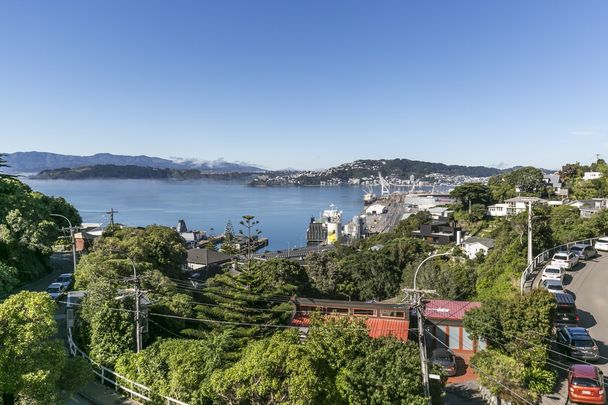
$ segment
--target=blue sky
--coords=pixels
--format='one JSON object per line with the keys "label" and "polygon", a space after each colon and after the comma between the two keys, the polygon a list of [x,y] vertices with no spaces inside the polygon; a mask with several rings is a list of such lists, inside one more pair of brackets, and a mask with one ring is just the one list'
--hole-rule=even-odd
{"label": "blue sky", "polygon": [[271,168],[322,168],[361,158],[406,158],[455,164],[505,166],[525,164],[554,168],[571,161],[591,162],[597,153],[608,156],[608,1],[357,1],[353,0],[289,1],[110,1],[5,1],[0,2],[0,152],[35,150],[84,155],[101,152],[253,162]]}

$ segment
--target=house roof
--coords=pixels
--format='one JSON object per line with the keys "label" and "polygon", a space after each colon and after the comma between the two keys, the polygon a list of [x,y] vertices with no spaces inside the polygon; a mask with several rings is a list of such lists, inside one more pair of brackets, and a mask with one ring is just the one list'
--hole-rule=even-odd
{"label": "house roof", "polygon": [[222,264],[231,260],[233,256],[212,250],[206,249],[187,249],[187,262],[190,263],[204,265]]}
{"label": "house roof", "polygon": [[[400,340],[404,341],[408,341],[409,321],[402,319],[397,320],[395,319],[386,319],[370,317],[365,319],[365,321],[368,331],[370,337],[375,338],[389,336],[393,336]],[[292,319],[290,323],[291,326],[306,327],[310,327],[310,319],[307,314],[301,313],[297,313]],[[328,315],[331,316],[341,316],[339,315]]]}
{"label": "house roof", "polygon": [[353,308],[368,309],[391,310],[396,310],[403,311],[409,308],[405,305],[400,303],[391,304],[376,302],[346,301],[348,300],[317,299],[315,298],[305,298],[297,297],[294,301],[298,308],[301,306],[330,307]]}
{"label": "house roof", "polygon": [[424,309],[424,315],[427,319],[436,320],[463,320],[465,312],[471,309],[480,307],[482,303],[476,302],[443,300],[428,300]]}
{"label": "house roof", "polygon": [[467,238],[463,242],[463,244],[473,244],[478,243],[488,248],[493,248],[494,246],[494,240],[489,238],[479,237],[473,237],[475,236]]}

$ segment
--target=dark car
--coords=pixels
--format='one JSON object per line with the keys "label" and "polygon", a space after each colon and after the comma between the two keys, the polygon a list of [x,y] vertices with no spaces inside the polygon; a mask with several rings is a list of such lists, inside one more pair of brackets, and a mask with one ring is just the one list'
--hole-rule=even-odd
{"label": "dark car", "polygon": [[568,399],[573,402],[579,403],[598,404],[605,404],[606,398],[602,373],[597,367],[586,364],[575,364],[570,367],[568,378]]}
{"label": "dark car", "polygon": [[599,352],[598,347],[585,328],[579,327],[564,326],[557,332],[557,341],[560,351],[570,357],[585,361],[595,361],[599,359]]}
{"label": "dark car", "polygon": [[581,260],[587,260],[594,257],[598,254],[596,249],[593,246],[585,244],[576,244],[570,248],[570,252],[577,256]]}
{"label": "dark car", "polygon": [[447,376],[453,376],[457,374],[456,359],[454,354],[451,350],[443,348],[438,348],[433,350],[430,359],[430,363],[438,366],[443,369]]}
{"label": "dark car", "polygon": [[577,307],[576,308],[574,297],[570,294],[557,292],[553,294],[555,299],[557,307],[556,315],[555,320],[555,325],[559,327],[564,325],[575,326],[578,324],[579,318]]}

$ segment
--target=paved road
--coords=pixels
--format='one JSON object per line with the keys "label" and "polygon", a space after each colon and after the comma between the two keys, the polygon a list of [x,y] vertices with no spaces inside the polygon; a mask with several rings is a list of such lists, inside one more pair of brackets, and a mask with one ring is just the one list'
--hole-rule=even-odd
{"label": "paved road", "polygon": [[[599,361],[596,365],[608,376],[608,321],[608,252],[602,255],[586,262],[581,262],[572,272],[566,272],[564,279],[564,284],[566,288],[575,294],[577,307],[579,312],[580,320],[579,325],[588,329],[591,335],[596,341],[600,351],[600,355],[606,358]],[[542,404],[564,404],[567,393],[567,388],[565,383],[562,379],[559,393],[548,396],[543,399]],[[566,359],[560,359],[559,362],[568,363]]]}

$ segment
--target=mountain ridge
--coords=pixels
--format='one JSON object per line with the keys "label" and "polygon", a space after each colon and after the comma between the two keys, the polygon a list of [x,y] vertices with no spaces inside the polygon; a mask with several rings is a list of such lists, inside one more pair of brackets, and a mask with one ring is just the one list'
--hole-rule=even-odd
{"label": "mountain ridge", "polygon": [[167,159],[142,155],[133,156],[129,155],[117,155],[109,153],[99,153],[92,155],[67,155],[47,152],[29,151],[23,152],[5,153],[3,157],[6,161],[8,166],[6,171],[12,173],[38,173],[45,170],[66,169],[99,165],[134,166],[148,167],[162,169],[176,169],[181,170],[196,169],[202,171],[225,172],[262,172],[266,170],[252,164],[240,162],[228,162],[222,159],[211,161],[192,159],[183,159],[179,158]]}

